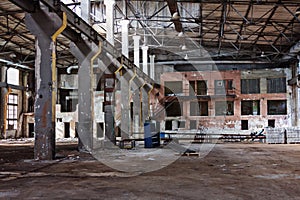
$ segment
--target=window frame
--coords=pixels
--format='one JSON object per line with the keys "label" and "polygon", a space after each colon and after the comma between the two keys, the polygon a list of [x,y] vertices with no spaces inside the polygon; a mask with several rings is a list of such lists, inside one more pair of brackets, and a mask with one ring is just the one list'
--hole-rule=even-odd
{"label": "window frame", "polygon": [[[208,101],[191,101],[190,104],[190,116],[209,116],[208,111]],[[199,106],[197,109],[197,105]]]}
{"label": "window frame", "polygon": [[[227,101],[215,101],[215,116],[234,116],[234,101],[231,101],[229,100]],[[226,106],[226,111],[224,112],[223,110],[221,115],[220,110],[222,109],[218,108],[219,106],[224,107],[225,105],[216,105],[218,104],[222,104],[220,103],[224,104],[224,102],[225,102]],[[231,108],[231,109],[228,108],[232,107]]]}
{"label": "window frame", "polygon": [[[259,94],[260,92],[260,79],[241,79],[241,94]],[[249,86],[254,86],[252,85],[256,85],[256,87],[251,87]]]}
{"label": "window frame", "polygon": [[[164,84],[164,95],[167,96],[174,96],[179,95],[183,93],[183,82],[181,81],[165,81]],[[171,88],[169,84],[172,84],[173,82],[173,84],[178,83],[177,87],[178,85],[180,90],[180,92],[178,89],[178,92],[176,87]]]}
{"label": "window frame", "polygon": [[[287,100],[268,100],[267,103],[267,114],[270,115],[287,115]],[[284,109],[283,107],[283,112],[279,112],[279,110],[281,107],[280,103],[283,103]],[[277,102],[277,104],[271,106],[271,105],[269,104]],[[272,111],[271,113],[271,109],[272,107]]]}
{"label": "window frame", "polygon": [[287,82],[286,77],[278,77],[276,78],[267,78],[267,93],[286,93],[287,91]]}
{"label": "window frame", "polygon": [[[19,97],[18,99],[18,94],[12,93],[8,95],[7,102],[6,125],[7,123],[6,129],[9,130],[17,130],[18,120],[18,103]],[[12,97],[14,98],[11,98]]]}
{"label": "window frame", "polygon": [[[256,115],[260,115],[260,101],[258,100],[242,100],[241,103],[241,115]],[[246,110],[243,110],[243,102],[244,104],[247,103],[251,103],[251,105],[250,112],[248,113],[242,112]],[[254,105],[255,101],[257,105],[257,113],[255,114],[254,111],[255,113],[254,109]],[[245,104],[244,106],[246,106]]]}
{"label": "window frame", "polygon": [[215,80],[214,83],[214,91],[216,95],[225,95],[229,93],[229,91],[233,90],[234,89],[233,84],[233,79],[225,79],[221,80]]}

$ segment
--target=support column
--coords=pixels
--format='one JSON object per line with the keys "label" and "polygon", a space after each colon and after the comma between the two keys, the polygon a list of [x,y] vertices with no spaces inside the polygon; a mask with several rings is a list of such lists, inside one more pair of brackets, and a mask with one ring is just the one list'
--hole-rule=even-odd
{"label": "support column", "polygon": [[129,48],[128,34],[128,30],[129,20],[122,20],[121,24],[122,28],[122,54],[128,58],[129,57],[129,53],[128,46]]}
{"label": "support column", "polygon": [[150,78],[154,80],[155,80],[155,55],[151,55],[149,56],[150,58]]}
{"label": "support column", "polygon": [[[140,90],[139,85],[133,81],[132,80],[131,88],[132,92],[133,108],[132,125],[132,131],[134,135],[139,136],[136,134],[140,133],[140,128],[139,130],[140,124],[140,119],[141,107]],[[137,138],[136,136],[135,138]]]}
{"label": "support column", "polygon": [[[145,86],[141,88],[141,92],[142,106],[142,122],[146,122],[144,121],[148,120],[149,112],[149,105],[148,92],[149,90],[148,85],[143,85]],[[143,125],[142,123],[141,125]]]}
{"label": "support column", "polygon": [[[115,144],[114,122],[114,101],[112,98],[111,103],[112,104],[109,103],[104,106],[105,118],[105,132],[106,138],[112,143],[107,143],[110,144]],[[104,3],[106,7],[106,40],[114,46],[114,12],[115,0],[104,0]],[[109,87],[108,90],[113,96],[114,91],[110,91]],[[105,76],[113,76],[113,74],[108,74]],[[105,100],[105,104],[106,102],[108,100]],[[114,87],[110,89],[114,89]]]}
{"label": "support column", "polygon": [[[127,80],[131,78],[129,76],[127,79],[124,77],[129,75],[129,73],[125,72],[123,73],[126,73],[122,75],[120,79],[121,85],[121,135],[122,139],[129,139],[130,135],[131,120],[130,119],[130,107],[129,88],[129,84]],[[128,39],[128,30],[129,20],[122,20],[121,24],[122,28],[122,54],[128,58],[128,48],[129,44]]]}
{"label": "support column", "polygon": [[[0,106],[0,138],[3,138],[5,135],[5,131],[7,131],[3,129],[5,129],[5,125],[4,125],[6,122],[5,123],[4,108],[6,102],[5,103],[6,92],[7,94],[7,89],[2,87],[0,89],[0,105],[4,105],[4,106]],[[4,83],[6,83],[7,78],[6,80],[7,67],[3,66],[1,66],[0,69],[0,81]]]}
{"label": "support column", "polygon": [[70,44],[70,50],[73,55],[77,58],[79,63],[78,78],[78,132],[79,138],[82,143],[83,144],[79,143],[79,150],[84,151],[91,151],[92,147],[93,127],[94,118],[93,117],[94,110],[93,91],[92,83],[93,77],[90,75],[92,74],[91,59],[94,54],[91,49],[91,44],[88,42],[82,40],[78,42]]}
{"label": "support column", "polygon": [[139,47],[140,43],[139,45],[140,41],[140,36],[136,35],[133,36],[134,44],[134,64],[138,67],[140,67],[140,54],[139,50],[140,46]]}
{"label": "support column", "polygon": [[143,72],[148,75],[148,46],[142,46],[143,56]]}
{"label": "support column", "polygon": [[51,37],[58,29],[62,23],[60,18],[56,14],[47,12],[48,11],[42,9],[30,14],[28,12],[25,17],[25,22],[29,30],[37,37],[36,44],[36,61],[35,63],[36,89],[35,114],[35,138],[34,155],[35,159],[44,160],[52,160],[55,156],[55,116],[53,116],[53,111],[55,108],[55,103],[52,99],[53,95],[52,92],[53,88],[52,75],[52,65],[52,54],[53,48],[55,48]]}
{"label": "support column", "polygon": [[121,135],[122,139],[129,139],[130,135],[131,120],[130,113],[130,105],[129,88],[129,84],[127,80],[128,80],[131,78],[127,76],[130,74],[127,72],[120,77],[121,85]]}
{"label": "support column", "polygon": [[104,3],[106,7],[106,40],[109,42],[113,45],[114,45],[114,12],[115,0],[104,0]]}
{"label": "support column", "polygon": [[91,1],[89,0],[83,0],[85,1],[81,1],[81,16],[83,20],[89,24],[90,24],[90,20],[91,6]]}
{"label": "support column", "polygon": [[[140,133],[141,132],[140,127],[141,113],[141,100],[140,95],[141,95],[139,87],[134,87],[136,85],[135,83],[133,87],[132,87],[133,91],[133,133],[136,134]],[[134,44],[134,64],[138,67],[140,67],[140,36],[136,35],[133,36]]]}

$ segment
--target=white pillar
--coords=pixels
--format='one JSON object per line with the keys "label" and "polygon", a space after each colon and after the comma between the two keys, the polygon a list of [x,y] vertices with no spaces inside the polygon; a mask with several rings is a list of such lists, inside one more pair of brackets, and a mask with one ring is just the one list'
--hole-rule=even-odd
{"label": "white pillar", "polygon": [[81,1],[81,15],[82,19],[88,23],[89,24],[90,24],[90,20],[91,6],[91,1],[89,0],[83,0],[85,1]]}
{"label": "white pillar", "polygon": [[104,3],[106,7],[106,37],[107,41],[113,45],[114,45],[114,10],[115,0],[104,0]]}
{"label": "white pillar", "polygon": [[122,54],[128,58],[129,57],[128,46],[129,48],[128,34],[128,30],[129,20],[123,20],[121,21],[122,33]]}
{"label": "white pillar", "polygon": [[155,60],[154,62],[155,58],[155,55],[151,55],[149,56],[150,58],[150,78],[154,80],[155,78]]}
{"label": "white pillar", "polygon": [[134,44],[134,64],[139,67],[140,59],[139,48],[140,48],[139,46],[140,36],[136,35],[133,36]]}
{"label": "white pillar", "polygon": [[148,46],[144,46],[146,45],[142,46],[143,56],[143,72],[148,75]]}

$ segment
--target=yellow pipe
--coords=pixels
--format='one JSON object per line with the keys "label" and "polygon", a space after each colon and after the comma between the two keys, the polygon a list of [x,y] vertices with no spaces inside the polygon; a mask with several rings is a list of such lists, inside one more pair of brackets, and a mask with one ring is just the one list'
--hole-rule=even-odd
{"label": "yellow pipe", "polygon": [[62,33],[65,29],[67,26],[67,16],[65,12],[63,12],[63,16],[62,25],[52,36],[53,47],[52,48],[52,122],[55,122],[56,114],[56,94],[57,90],[56,86],[57,82],[56,67],[56,42],[58,35]]}
{"label": "yellow pipe", "polygon": [[8,102],[9,94],[10,94],[12,90],[10,89],[12,88],[8,88],[7,94],[5,95],[5,99],[4,114],[4,127],[3,125],[4,129],[4,133],[6,133],[7,125],[7,110],[8,104],[7,106]]}
{"label": "yellow pipe", "polygon": [[121,64],[121,66],[113,73],[117,74],[123,67],[123,64]]}

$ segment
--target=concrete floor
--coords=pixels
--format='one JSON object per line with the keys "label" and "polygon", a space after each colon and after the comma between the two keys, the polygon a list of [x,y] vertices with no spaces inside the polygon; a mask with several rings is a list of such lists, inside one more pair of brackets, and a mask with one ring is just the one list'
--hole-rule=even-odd
{"label": "concrete floor", "polygon": [[119,172],[104,165],[88,154],[77,152],[75,143],[61,143],[57,145],[59,159],[52,161],[33,161],[33,142],[26,143],[14,142],[10,144],[0,142],[0,199],[130,199],[224,199],[300,199],[300,145],[274,145],[254,143],[248,144],[235,143],[217,144],[209,154],[203,158],[191,156],[181,157],[173,163],[157,171],[139,174]]}

